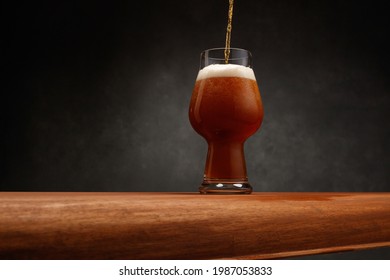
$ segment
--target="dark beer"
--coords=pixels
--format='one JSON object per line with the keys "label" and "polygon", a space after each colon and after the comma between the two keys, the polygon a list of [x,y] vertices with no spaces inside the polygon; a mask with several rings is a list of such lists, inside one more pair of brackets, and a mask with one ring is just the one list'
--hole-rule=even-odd
{"label": "dark beer", "polygon": [[204,176],[204,184],[216,182],[234,184],[243,184],[247,183],[247,177],[243,147],[245,140],[257,131],[261,124],[263,117],[263,109],[260,94],[254,74],[252,69],[241,65],[225,64],[214,64],[206,67],[200,70],[193,90],[190,106],[189,117],[192,126],[199,134],[205,138],[208,143],[208,152]]}

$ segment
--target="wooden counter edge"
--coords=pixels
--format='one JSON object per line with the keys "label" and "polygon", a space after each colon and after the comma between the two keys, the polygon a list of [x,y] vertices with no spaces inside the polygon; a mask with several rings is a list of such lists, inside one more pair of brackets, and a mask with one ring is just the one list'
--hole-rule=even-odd
{"label": "wooden counter edge", "polygon": [[[184,259],[271,259],[316,254],[358,250],[390,246],[390,193],[259,193],[241,196],[208,196],[182,193],[0,193],[0,259]],[[237,209],[242,209],[242,213],[237,213]]]}

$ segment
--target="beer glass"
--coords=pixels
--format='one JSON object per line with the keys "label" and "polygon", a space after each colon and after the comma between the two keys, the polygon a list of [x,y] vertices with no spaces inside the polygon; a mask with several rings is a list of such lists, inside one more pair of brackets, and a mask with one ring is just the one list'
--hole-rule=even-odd
{"label": "beer glass", "polygon": [[248,194],[252,192],[252,188],[248,181],[244,151],[244,142],[259,129],[263,118],[263,108],[259,90],[253,70],[251,53],[247,50],[234,48],[226,49],[222,47],[202,51],[200,59],[200,67],[192,94],[189,110],[189,119],[193,129],[207,141],[208,149],[203,181],[199,189],[200,193],[239,193]]}

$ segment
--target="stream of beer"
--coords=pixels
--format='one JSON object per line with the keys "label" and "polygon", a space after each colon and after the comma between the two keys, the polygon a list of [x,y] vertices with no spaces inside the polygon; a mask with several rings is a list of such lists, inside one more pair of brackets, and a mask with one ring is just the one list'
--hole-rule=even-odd
{"label": "stream of beer", "polygon": [[229,59],[230,53],[230,44],[231,38],[232,22],[233,10],[233,6],[234,0],[229,0],[228,20],[226,35],[225,50],[224,49],[225,63],[227,64]]}

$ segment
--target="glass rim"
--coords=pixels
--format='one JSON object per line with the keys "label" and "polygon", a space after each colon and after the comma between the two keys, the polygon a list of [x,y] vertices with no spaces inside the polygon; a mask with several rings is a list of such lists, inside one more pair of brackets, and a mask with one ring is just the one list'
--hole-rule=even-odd
{"label": "glass rim", "polygon": [[[213,47],[215,48],[211,48],[203,50],[203,52],[207,51],[218,50],[225,50],[225,47]],[[236,50],[249,52],[249,50],[243,48],[231,47],[227,49],[233,50]]]}
{"label": "glass rim", "polygon": [[[224,61],[225,59],[225,47],[220,47],[216,48],[212,48],[204,50],[200,53],[200,57],[206,57],[215,61]],[[252,53],[248,50],[241,48],[228,48],[229,52],[229,56],[228,60],[232,62],[244,59],[252,59]]]}
{"label": "glass rim", "polygon": [[252,55],[250,51],[242,48],[228,48],[230,54],[226,60],[225,53],[225,47],[219,47],[215,48],[212,48],[204,50],[200,53],[200,70],[209,65],[216,64],[235,64],[244,66],[252,68]]}
{"label": "glass rim", "polygon": [[[227,49],[231,51],[236,51],[246,53],[248,54],[247,57],[251,57],[252,55],[250,51],[246,49],[233,47],[231,47]],[[213,51],[225,51],[225,47],[216,47],[214,48],[206,49],[201,52],[201,54],[204,54],[209,53]],[[217,59],[219,58],[214,58]]]}

